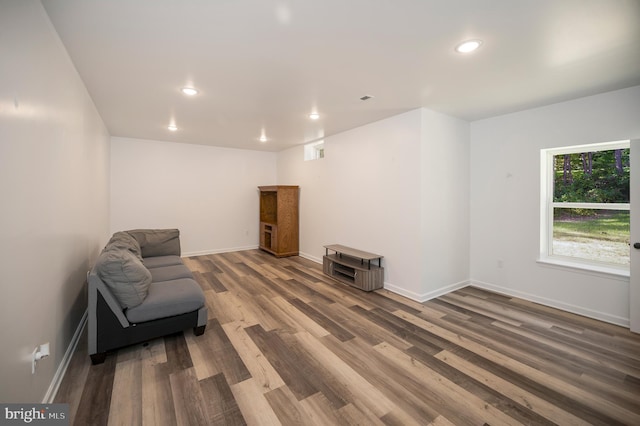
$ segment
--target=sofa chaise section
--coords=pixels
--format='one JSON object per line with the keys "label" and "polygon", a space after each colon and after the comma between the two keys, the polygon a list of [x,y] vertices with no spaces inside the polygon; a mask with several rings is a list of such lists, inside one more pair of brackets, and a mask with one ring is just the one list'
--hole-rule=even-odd
{"label": "sofa chaise section", "polygon": [[139,229],[115,233],[106,245],[89,275],[88,341],[90,358],[94,364],[103,362],[107,352],[123,347],[192,328],[197,336],[204,333],[208,317],[204,294],[180,256],[179,229],[149,230]]}

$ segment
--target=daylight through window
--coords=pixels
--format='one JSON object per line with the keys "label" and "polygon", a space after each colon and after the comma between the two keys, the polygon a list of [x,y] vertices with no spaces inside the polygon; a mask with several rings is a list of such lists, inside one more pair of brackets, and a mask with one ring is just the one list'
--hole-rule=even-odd
{"label": "daylight through window", "polygon": [[324,140],[319,141],[311,143],[304,145],[304,160],[306,161],[319,159],[324,158]]}
{"label": "daylight through window", "polygon": [[542,155],[542,208],[541,252],[542,258],[566,259],[580,263],[600,265],[628,270],[630,259],[629,237],[630,233],[630,184],[629,141],[614,142],[543,150]]}

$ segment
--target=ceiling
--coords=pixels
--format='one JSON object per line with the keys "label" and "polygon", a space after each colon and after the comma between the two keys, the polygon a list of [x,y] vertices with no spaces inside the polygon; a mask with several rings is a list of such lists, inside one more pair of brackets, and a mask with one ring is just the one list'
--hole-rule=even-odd
{"label": "ceiling", "polygon": [[[424,107],[470,121],[640,84],[640,0],[631,0],[263,0],[41,0],[112,136],[117,136],[272,151],[278,151],[420,107]],[[464,55],[454,51],[455,45],[468,38],[484,41],[477,51]],[[198,95],[186,98],[179,89],[191,85],[200,91]],[[314,110],[321,115],[316,121],[307,116]],[[171,122],[179,128],[173,133],[166,128]],[[373,95],[373,99],[361,101],[363,95]],[[263,132],[268,141],[258,141]]]}

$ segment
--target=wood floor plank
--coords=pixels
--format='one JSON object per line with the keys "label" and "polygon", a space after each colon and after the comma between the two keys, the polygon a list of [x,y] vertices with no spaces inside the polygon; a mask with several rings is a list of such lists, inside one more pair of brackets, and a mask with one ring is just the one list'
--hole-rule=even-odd
{"label": "wood floor plank", "polygon": [[552,403],[529,392],[528,392],[506,380],[467,361],[450,352],[444,351],[436,355],[436,357],[459,371],[485,384],[491,388],[546,418],[552,422],[563,425],[579,425],[584,424],[584,420],[561,409]]}
{"label": "wood floor plank", "polygon": [[276,258],[258,249],[185,258],[185,262],[204,291],[210,319],[204,335],[196,336],[189,330],[109,353],[104,364],[91,366],[85,344],[76,349],[55,401],[69,404],[72,425],[137,424],[159,426],[184,424],[277,425],[283,424],[442,425],[552,424],[640,425],[640,337],[623,328],[509,296],[469,286],[420,304],[384,289],[367,293],[323,275],[321,264],[300,257]]}
{"label": "wood floor plank", "polygon": [[108,425],[142,425],[142,365],[141,352],[134,347],[122,350],[118,353],[113,385],[112,395],[109,413]]}
{"label": "wood floor plank", "polygon": [[446,417],[442,416],[439,416],[431,422],[430,425],[435,426],[455,426],[454,424],[449,421]]}
{"label": "wood floor plank", "polygon": [[514,371],[510,368],[502,366],[499,362],[495,362],[478,355],[474,354],[466,357],[470,362],[487,371],[510,382],[519,387],[523,390],[551,403],[559,409],[570,413],[577,417],[583,419],[585,424],[598,425],[621,425],[626,423],[619,421],[603,412],[600,407],[597,409],[579,399],[574,397],[570,390],[558,390],[548,386],[543,382]]}
{"label": "wood floor plank", "polygon": [[283,268],[279,268],[277,267],[273,264],[268,263],[263,265],[263,268],[267,270],[270,273],[274,275],[278,278],[282,280],[289,280],[293,278],[288,271]]}
{"label": "wood floor plank", "polygon": [[264,267],[264,261],[256,259],[256,258],[247,254],[248,252],[240,252],[239,255],[241,260],[246,266],[246,267],[250,268],[255,272],[255,276],[259,278],[272,279],[278,278],[277,276]]}
{"label": "wood floor plank", "polygon": [[423,303],[409,299],[406,297],[383,288],[381,289],[375,290],[376,293],[384,297],[395,301],[421,312],[425,311],[427,309]]}
{"label": "wood floor plank", "polygon": [[589,366],[596,370],[601,370],[606,369],[613,372],[610,377],[614,378],[617,377],[621,379],[626,375],[630,375],[640,377],[640,362],[631,359],[623,355],[613,353],[607,349],[591,345],[582,341],[565,336],[557,336],[552,333],[546,333],[534,326],[513,327],[508,324],[498,323],[494,327],[520,335],[527,339],[536,341],[548,348],[553,348],[560,354],[579,359],[585,366]]}
{"label": "wood floor plank", "polygon": [[200,381],[201,392],[204,398],[208,425],[231,426],[239,426],[246,425],[246,422],[235,399],[224,374],[221,373]]}
{"label": "wood floor plank", "polygon": [[[142,422],[143,426],[169,426],[174,425],[177,423],[168,371],[166,362],[158,364],[154,362],[153,358],[143,359],[142,366]],[[126,391],[124,395],[129,395]]]}
{"label": "wood floor plank", "polygon": [[[368,303],[364,298],[356,297],[354,294],[345,292],[344,289],[346,285],[336,281],[331,283],[323,283],[322,292],[338,304],[345,307],[349,307],[357,305],[368,310],[374,308],[374,305]],[[313,305],[314,301],[309,303]]]}
{"label": "wood floor plank", "polygon": [[157,338],[141,345],[142,348],[138,347],[141,353],[141,357],[143,361],[152,365],[162,364],[167,362],[167,355],[165,345],[165,338]]}
{"label": "wood floor plank", "polygon": [[392,402],[381,392],[325,346],[317,339],[305,332],[299,332],[295,336],[308,353],[311,353],[328,371],[337,380],[345,387],[345,392],[350,395],[349,400],[359,409],[364,413],[372,412],[379,418],[384,416],[398,407]]}
{"label": "wood floor plank", "polygon": [[[496,311],[490,307],[495,307],[495,305],[488,301],[482,299],[465,296],[453,293],[451,293],[441,297],[440,299],[455,305],[504,323],[517,327],[521,326],[524,323],[518,319],[514,312],[507,310]],[[551,327],[553,324],[549,321],[540,323],[542,326]]]}
{"label": "wood floor plank", "polygon": [[348,389],[335,376],[331,374],[328,368],[303,346],[299,342],[297,338],[289,333],[282,333],[278,336],[287,346],[291,354],[296,360],[296,364],[290,366],[300,374],[307,378],[330,403],[334,410],[341,408],[348,403],[350,395]]}
{"label": "wood floor plank", "polygon": [[108,424],[108,418],[112,395],[116,364],[116,356],[108,356],[103,364],[96,365],[92,366],[83,385],[83,390],[78,405],[78,409],[73,420],[73,424],[78,426],[91,425],[101,426]]}
{"label": "wood floor plank", "polygon": [[246,276],[246,272],[240,270],[234,265],[233,261],[228,258],[229,254],[227,253],[221,253],[214,257],[209,258],[214,265],[221,271],[219,274],[231,280],[238,281],[245,276]]}
{"label": "wood floor plank", "polygon": [[318,338],[330,334],[330,332],[293,306],[287,301],[279,297],[277,297],[270,300],[275,307],[279,308],[282,313],[289,318],[292,323],[298,325],[295,327],[297,331],[307,331]]}
{"label": "wood floor plank", "polygon": [[[300,328],[300,324],[286,311],[280,308],[281,303],[286,303],[279,296],[269,299],[261,295],[254,297],[254,302],[258,305],[260,310],[265,313],[265,318],[271,318],[268,321],[260,322],[260,324],[265,331],[278,330],[293,333],[297,332]],[[278,303],[274,303],[274,301],[278,301]]]}
{"label": "wood floor plank", "polygon": [[403,411],[395,411],[387,414],[381,418],[382,423],[388,426],[406,426],[413,425],[411,426],[424,425],[430,425],[434,424],[435,420],[428,422],[425,420],[420,421],[413,418],[409,416],[407,412]]}
{"label": "wood floor plank", "polygon": [[491,424],[517,425],[522,424],[509,416],[442,376],[420,363],[416,363],[412,357],[385,343],[381,343],[374,348],[396,363],[409,374],[419,378],[424,387],[421,395],[430,394],[434,401],[442,407],[450,407],[444,413],[447,418],[458,418],[460,422],[476,424],[485,421]]}
{"label": "wood floor plank", "polygon": [[234,384],[252,377],[241,358],[222,327],[215,317],[208,322],[206,333],[201,336],[195,336],[191,331],[185,332],[185,338],[191,355],[198,380],[202,380],[220,373],[224,374],[229,384]]}
{"label": "wood floor plank", "polygon": [[375,323],[384,328],[389,332],[413,345],[418,347],[428,353],[435,354],[448,347],[452,344],[451,343],[417,327],[410,328],[411,323],[398,323],[397,317],[383,310],[377,308],[370,311],[366,311],[361,309],[357,306],[350,309],[357,312],[361,315],[366,317],[373,323]]}
{"label": "wood floor plank", "polygon": [[265,397],[269,403],[280,422],[284,425],[295,425],[304,426],[308,424],[308,419],[301,407],[295,396],[285,384],[264,394]]}
{"label": "wood floor plank", "polygon": [[[600,358],[598,362],[591,354],[578,350],[574,347],[565,345],[566,342],[559,342],[546,338],[531,338],[532,334],[522,327],[511,328],[507,325],[497,323],[490,326],[476,324],[472,321],[463,323],[456,320],[450,321],[459,328],[465,328],[466,332],[476,340],[480,338],[486,339],[486,346],[504,353],[521,362],[555,377],[560,377],[569,382],[577,382],[585,372],[591,372],[597,375],[607,375],[611,381],[621,381],[628,369],[621,371],[610,368],[605,357]],[[589,389],[595,394],[597,389]]]}
{"label": "wood floor plank", "polygon": [[385,341],[401,349],[408,349],[412,344],[397,336],[388,330],[369,320],[366,315],[360,315],[361,309],[365,312],[369,312],[359,306],[353,305],[349,308],[344,306],[339,303],[335,303],[330,305],[322,306],[322,310],[332,317],[344,328],[354,335],[367,342],[372,346]]}
{"label": "wood floor plank", "polygon": [[415,316],[398,310],[395,314],[400,317],[416,323],[421,323],[423,327],[444,338],[449,340],[466,349],[496,364],[504,366],[509,370],[529,379],[534,383],[544,383],[547,388],[556,392],[560,395],[570,393],[575,402],[587,407],[596,405],[600,407],[600,412],[595,414],[599,420],[612,424],[617,423],[640,424],[640,416],[614,404],[600,399],[585,389],[579,388],[572,383],[540,371],[495,350],[482,345],[476,341],[463,336],[469,332],[456,327],[451,331],[432,323],[428,323]]}
{"label": "wood floor plank", "polygon": [[384,422],[377,416],[362,407],[357,407],[351,403],[338,410],[337,415],[340,424],[356,425],[379,426],[384,426]]}
{"label": "wood floor plank", "polygon": [[282,425],[276,414],[262,392],[261,386],[252,379],[249,379],[242,382],[231,385],[231,390],[247,424],[252,425],[277,426]]}
{"label": "wood floor plank", "polygon": [[369,345],[357,338],[342,343],[330,335],[321,339],[322,343],[333,352],[346,364],[363,377],[400,409],[396,410],[382,417],[397,418],[409,418],[421,424],[428,423],[439,415],[437,408],[425,403],[416,393],[412,392],[411,385],[416,385],[414,380],[385,357],[376,351]]}
{"label": "wood floor plank", "polygon": [[469,392],[483,401],[511,417],[522,424],[553,425],[553,421],[543,416],[532,410],[530,404],[523,404],[519,401],[515,400],[493,388],[487,385],[487,381],[478,379],[477,376],[468,375],[465,371],[454,368],[441,360],[441,354],[451,352],[443,351],[434,355],[429,354],[422,351],[416,347],[413,347],[404,352],[423,364],[429,369]]}
{"label": "wood floor plank", "polygon": [[308,268],[303,268],[297,265],[286,265],[285,269],[289,270],[296,279],[301,280],[308,284],[312,284],[316,283],[320,281],[316,275],[308,273]]}
{"label": "wood floor plank", "polygon": [[176,416],[176,424],[179,426],[203,426],[208,424],[205,399],[201,391],[195,372],[192,367],[172,373],[169,377],[172,393],[172,398]]}
{"label": "wood floor plank", "polygon": [[263,299],[268,299],[279,296],[278,292],[272,291],[270,283],[264,283],[253,276],[248,276],[243,279],[242,284],[230,288],[230,292],[235,296],[242,305],[243,311],[249,311],[254,319],[256,323],[260,323],[265,329],[269,330],[280,327],[280,323],[277,319],[273,317],[273,311],[264,305]]}
{"label": "wood floor plank", "polygon": [[452,317],[457,318],[464,321],[472,319],[469,315],[463,314],[456,310],[451,309],[445,304],[437,303],[437,299],[433,299],[425,302],[425,310],[416,315],[425,319],[435,318]]}
{"label": "wood floor plank", "polygon": [[[442,300],[452,301],[459,300],[466,302],[470,306],[478,306],[484,309],[486,313],[497,312],[521,324],[537,325],[548,329],[559,326],[557,319],[552,319],[547,316],[538,315],[513,303],[511,298],[491,293],[477,291],[470,294],[468,288],[460,290],[459,294],[452,293],[447,295]],[[562,321],[561,325],[563,329],[578,334],[584,333],[584,328]],[[499,319],[496,315],[494,318]]]}
{"label": "wood floor plank", "polygon": [[219,321],[222,325],[229,322],[239,322],[248,326],[258,324],[258,320],[249,307],[243,304],[243,298],[229,291],[220,293],[216,293],[208,290],[205,294],[208,309]]}
{"label": "wood floor plank", "polygon": [[202,256],[195,256],[193,257],[187,257],[183,258],[185,263],[192,271],[205,272],[221,273],[222,271],[213,263],[211,259],[216,257]]}
{"label": "wood floor plank", "polygon": [[346,341],[356,337],[335,322],[324,315],[320,311],[315,309],[311,306],[303,302],[299,299],[295,299],[288,301],[290,303],[307,316],[341,341]]}
{"label": "wood floor plank", "polygon": [[[177,371],[181,371],[193,367],[193,362],[191,358],[185,338],[184,333],[178,333],[170,335],[164,337],[164,344],[167,361],[163,366],[167,371],[168,375]],[[139,345],[139,348],[145,346]]]}
{"label": "wood floor plank", "polygon": [[[144,426],[149,425],[168,426],[176,424],[175,412],[172,402],[171,389],[169,379],[169,370],[164,338],[157,338],[145,344],[133,346],[140,353],[141,363],[141,391],[142,423]],[[125,397],[129,392],[124,392]]]}
{"label": "wood floor plank", "polygon": [[57,393],[55,396],[54,403],[69,403],[69,415],[71,419],[76,418],[81,396],[84,388],[77,383],[85,383],[90,370],[91,364],[89,359],[87,339],[88,339],[87,327],[85,326],[78,343],[74,354],[70,362],[65,376],[61,383]]}
{"label": "wood floor plank", "polygon": [[329,304],[335,302],[330,298],[315,289],[313,285],[309,285],[293,278],[290,279],[278,281],[280,286],[288,290],[293,297],[289,297],[286,299],[292,299],[297,298],[302,300],[306,303],[310,303],[313,302]]}
{"label": "wood floor plank", "polygon": [[245,330],[249,336],[264,355],[284,382],[295,395],[297,400],[303,399],[319,391],[311,381],[304,374],[298,374],[299,370],[299,360],[295,358],[290,351],[288,346],[282,341],[278,335],[272,332],[266,332],[258,325],[246,328]]}
{"label": "wood floor plank", "polygon": [[617,336],[621,338],[628,336],[638,344],[637,337],[630,333],[627,328],[626,332],[618,326],[600,321],[590,318],[557,309],[526,300],[517,298],[512,298],[510,302],[513,306],[520,306],[524,307],[529,311],[538,315],[547,317],[558,325],[567,329],[578,328],[587,331],[591,331],[602,335]]}
{"label": "wood floor plank", "polygon": [[222,282],[218,279],[218,275],[215,273],[211,271],[202,274],[203,277],[210,286],[216,293],[220,293],[226,291],[227,291],[227,289]]}
{"label": "wood floor plank", "polygon": [[640,396],[640,387],[636,385],[631,387],[626,379],[631,376],[626,376],[622,382],[612,385],[611,381],[607,378],[598,377],[594,377],[592,372],[581,375],[580,380],[581,385],[588,388],[598,389],[598,393],[604,396],[603,398],[611,401],[636,413],[640,413],[640,404],[637,403]]}
{"label": "wood floor plank", "polygon": [[244,292],[244,294],[250,297],[261,296],[269,298],[276,297],[282,293],[274,289],[273,280],[264,277],[260,277],[252,275],[249,275],[244,278],[242,282],[235,283],[234,289]]}
{"label": "wood floor plank", "polygon": [[320,392],[306,398],[299,403],[306,415],[307,424],[316,426],[335,425],[340,424],[342,419],[338,415],[338,414],[333,408],[330,401],[326,398],[324,394]]}
{"label": "wood floor plank", "polygon": [[238,352],[253,379],[260,387],[264,393],[286,385],[261,351],[247,334],[241,324],[233,322],[222,326],[231,342]]}

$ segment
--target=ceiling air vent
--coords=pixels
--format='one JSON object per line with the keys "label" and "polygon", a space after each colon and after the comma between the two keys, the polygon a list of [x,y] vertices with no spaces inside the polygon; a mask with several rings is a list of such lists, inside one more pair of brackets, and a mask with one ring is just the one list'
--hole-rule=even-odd
{"label": "ceiling air vent", "polygon": [[365,95],[359,98],[362,101],[366,101],[373,98],[373,96],[369,95]]}

